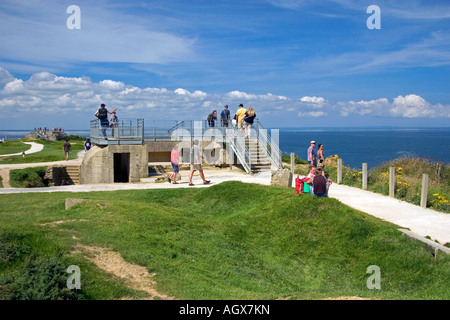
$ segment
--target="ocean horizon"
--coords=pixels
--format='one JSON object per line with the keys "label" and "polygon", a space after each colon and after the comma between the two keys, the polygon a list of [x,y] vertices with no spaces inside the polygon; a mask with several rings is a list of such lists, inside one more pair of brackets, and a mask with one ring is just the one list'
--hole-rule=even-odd
{"label": "ocean horizon", "polygon": [[[318,144],[323,144],[325,157],[337,155],[343,159],[344,165],[353,168],[361,168],[364,162],[368,164],[369,169],[400,157],[418,157],[446,164],[450,164],[450,127],[335,127],[319,127],[315,128],[301,127],[287,127],[283,128],[268,128],[268,132],[278,129],[280,149],[284,155],[293,152],[302,159],[306,159],[306,154],[311,140],[316,141],[316,151]],[[0,130],[0,138],[12,140],[20,139],[33,130]],[[90,129],[66,129],[63,131],[69,135],[77,135],[89,138]]]}

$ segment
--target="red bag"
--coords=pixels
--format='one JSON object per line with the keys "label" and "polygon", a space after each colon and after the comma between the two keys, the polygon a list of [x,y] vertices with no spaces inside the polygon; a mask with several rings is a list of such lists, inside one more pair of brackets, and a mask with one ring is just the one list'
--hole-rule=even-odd
{"label": "red bag", "polygon": [[297,178],[295,180],[295,190],[296,194],[299,194],[301,189],[300,188],[300,179],[298,175]]}

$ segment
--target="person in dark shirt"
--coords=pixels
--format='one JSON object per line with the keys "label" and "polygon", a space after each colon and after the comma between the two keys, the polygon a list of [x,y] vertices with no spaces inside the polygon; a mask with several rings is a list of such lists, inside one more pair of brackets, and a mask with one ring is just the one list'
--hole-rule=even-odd
{"label": "person in dark shirt", "polygon": [[64,142],[63,148],[65,155],[65,159],[67,162],[69,155],[70,150],[71,152],[71,145],[67,139],[66,138],[65,144]]}

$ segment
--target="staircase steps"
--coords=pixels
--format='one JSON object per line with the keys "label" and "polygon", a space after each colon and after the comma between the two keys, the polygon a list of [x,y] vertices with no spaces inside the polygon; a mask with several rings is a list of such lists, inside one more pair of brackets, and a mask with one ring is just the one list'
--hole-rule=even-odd
{"label": "staircase steps", "polygon": [[72,182],[72,183],[77,185],[80,184],[80,166],[78,165],[66,165],[66,171],[68,176]]}
{"label": "staircase steps", "polygon": [[256,138],[245,139],[245,141],[248,149],[250,153],[251,164],[251,168],[253,172],[259,172],[271,170],[271,163],[264,151],[260,148],[258,141]]}

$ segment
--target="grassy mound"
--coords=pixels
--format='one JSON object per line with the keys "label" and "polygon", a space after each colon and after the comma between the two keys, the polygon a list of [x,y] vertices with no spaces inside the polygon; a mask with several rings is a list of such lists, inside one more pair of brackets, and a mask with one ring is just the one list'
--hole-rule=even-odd
{"label": "grassy mound", "polygon": [[[180,299],[308,299],[343,296],[374,297],[388,299],[449,299],[450,257],[441,254],[433,258],[422,244],[408,240],[394,226],[352,209],[331,198],[316,198],[309,195],[296,196],[291,188],[272,187],[234,182],[227,182],[207,188],[189,189],[96,192],[73,194],[56,193],[52,194],[2,195],[0,203],[0,232],[27,235],[21,243],[28,248],[13,264],[0,264],[0,274],[9,273],[21,267],[29,255],[63,253],[67,263],[79,265],[83,276],[80,298],[109,299],[131,294],[119,281],[101,272],[81,255],[69,255],[76,243],[114,249],[128,262],[144,266],[155,276],[159,291]],[[381,290],[369,289],[366,285],[370,275],[367,270],[372,265],[379,266],[381,274]],[[95,200],[76,205],[68,210],[64,210],[64,200],[67,196]],[[52,221],[68,221],[51,227],[40,225]]]}

